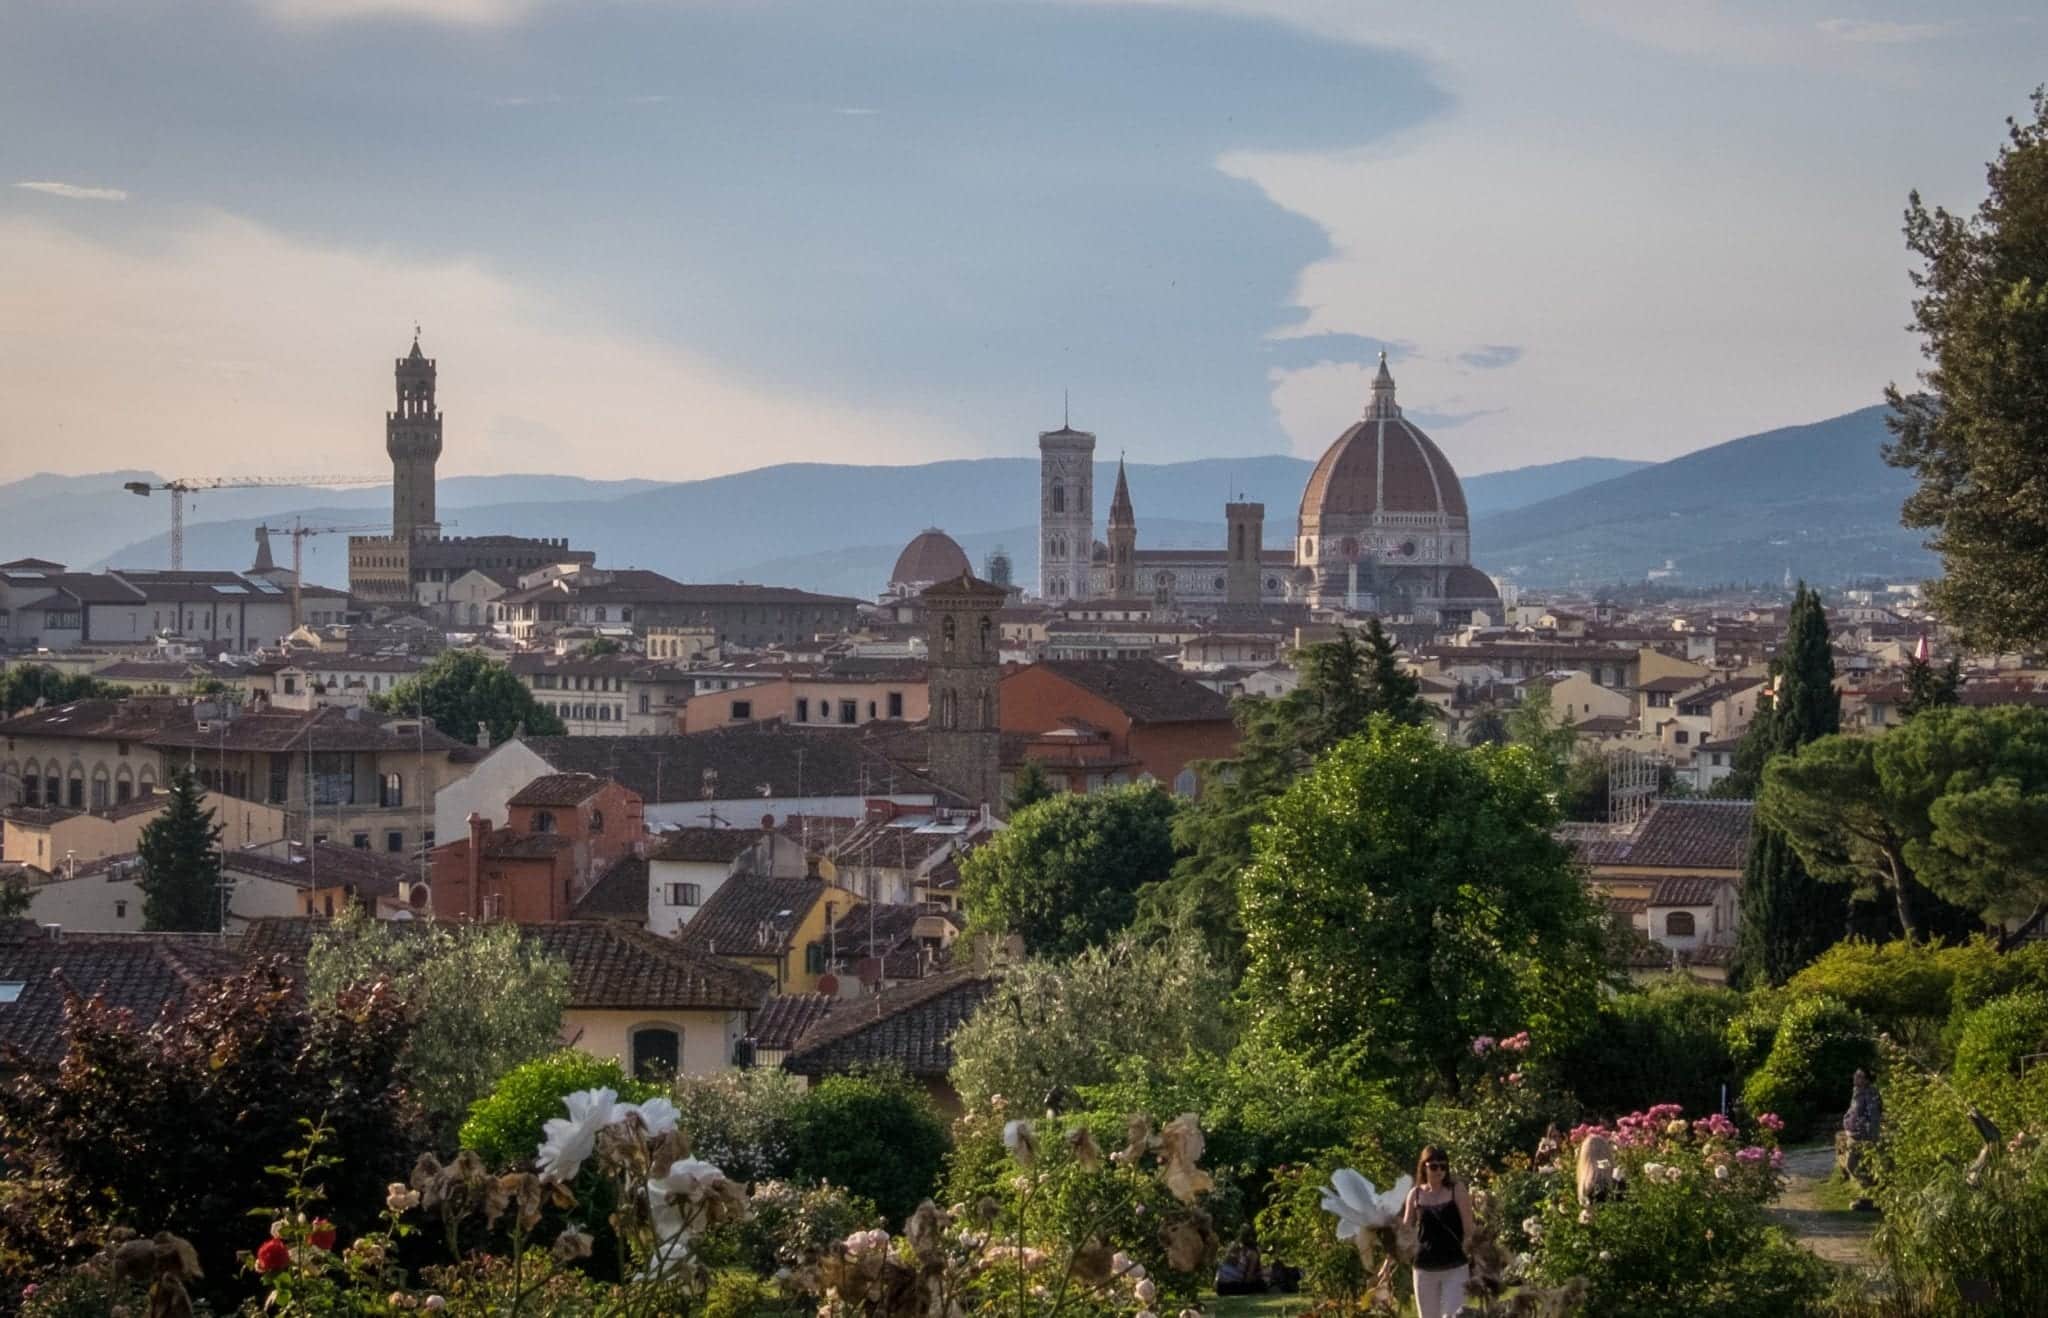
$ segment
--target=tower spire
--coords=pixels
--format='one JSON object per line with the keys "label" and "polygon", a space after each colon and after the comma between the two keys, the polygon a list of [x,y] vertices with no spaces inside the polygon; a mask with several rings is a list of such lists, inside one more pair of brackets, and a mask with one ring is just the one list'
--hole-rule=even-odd
{"label": "tower spire", "polygon": [[1113,526],[1126,525],[1135,526],[1134,508],[1128,488],[1124,459],[1120,451],[1117,478],[1109,513],[1109,524]]}
{"label": "tower spire", "polygon": [[1371,388],[1370,398],[1364,414],[1366,418],[1397,418],[1402,414],[1395,400],[1395,384],[1387,363],[1386,353],[1383,349],[1379,354],[1377,370]]}

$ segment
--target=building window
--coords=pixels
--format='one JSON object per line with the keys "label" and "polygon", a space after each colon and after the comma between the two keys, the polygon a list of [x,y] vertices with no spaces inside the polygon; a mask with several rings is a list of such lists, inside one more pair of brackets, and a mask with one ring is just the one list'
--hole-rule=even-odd
{"label": "building window", "polygon": [[901,692],[890,692],[887,697],[888,715],[891,719],[899,719],[903,717],[903,696]]}
{"label": "building window", "polygon": [[733,700],[731,704],[731,719],[735,721],[743,721],[751,719],[751,700]]}
{"label": "building window", "polygon": [[354,756],[347,752],[316,753],[309,756],[312,796],[314,805],[354,805],[356,800],[354,764]]}
{"label": "building window", "polygon": [[542,810],[536,812],[533,817],[533,832],[541,834],[550,834],[556,832],[556,823],[555,818],[551,811]]}
{"label": "building window", "polygon": [[695,883],[675,882],[668,885],[668,904],[673,906],[694,907],[702,904],[701,885]]}
{"label": "building window", "polygon": [[605,817],[601,810],[593,809],[590,818],[589,832],[594,835],[603,833],[605,826]]}
{"label": "building window", "polygon": [[117,804],[124,804],[133,798],[133,783],[124,777],[115,784],[115,798]]}
{"label": "building window", "polygon": [[630,1038],[631,1066],[633,1075],[640,1080],[661,1081],[670,1079],[679,1073],[682,1049],[682,1034],[680,1029],[666,1025],[640,1026],[633,1030]]}
{"label": "building window", "polygon": [[390,773],[381,776],[380,795],[380,806],[387,808],[403,807],[404,803],[403,781],[400,774]]}
{"label": "building window", "polygon": [[840,700],[839,705],[839,723],[844,724],[854,724],[858,722],[858,702],[853,700]]}
{"label": "building window", "polygon": [[358,850],[370,850],[370,835],[366,832],[357,832],[352,835],[352,846]]}
{"label": "building window", "polygon": [[115,911],[117,919],[125,919],[126,917],[128,902],[124,899],[117,899],[115,902]]}
{"label": "building window", "polygon": [[402,853],[404,849],[404,839],[402,831],[393,830],[387,831],[386,842],[386,851],[392,853]]}
{"label": "building window", "polygon": [[83,777],[74,772],[68,781],[68,790],[67,803],[71,808],[78,809],[83,808],[85,797],[85,783]]}
{"label": "building window", "polygon": [[799,697],[795,703],[796,712],[795,721],[801,723],[809,721],[809,702],[808,698]]}
{"label": "building window", "polygon": [[824,972],[827,965],[826,950],[823,944],[815,941],[808,944],[805,949],[805,971],[809,974],[819,974]]}
{"label": "building window", "polygon": [[1674,731],[1674,740],[1676,744],[1681,745],[1689,744],[1689,730],[1678,729]]}
{"label": "building window", "polygon": [[1668,937],[1693,937],[1696,933],[1695,916],[1689,911],[1673,911],[1667,915],[1665,932]]}
{"label": "building window", "polygon": [[1181,797],[1190,798],[1194,796],[1198,785],[1198,776],[1193,768],[1184,768],[1175,778],[1173,786],[1174,794]]}

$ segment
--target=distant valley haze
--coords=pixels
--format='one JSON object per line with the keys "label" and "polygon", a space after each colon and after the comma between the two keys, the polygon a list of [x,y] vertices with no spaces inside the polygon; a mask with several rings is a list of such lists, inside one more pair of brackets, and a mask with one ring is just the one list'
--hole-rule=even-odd
{"label": "distant valley haze", "polygon": [[[1909,578],[1931,574],[1935,562],[1897,517],[1911,478],[1882,462],[1884,408],[1872,407],[1828,420],[1742,437],[1658,464],[1593,457],[1462,478],[1473,521],[1473,559],[1484,569],[1531,587],[1637,580],[1669,563],[1679,583],[1776,582],[1785,572],[1824,583],[1870,574]],[[865,597],[879,593],[902,546],[921,529],[938,525],[959,541],[978,568],[995,547],[1008,550],[1019,582],[1036,579],[1037,458],[1018,456],[890,467],[847,464],[784,464],[695,482],[599,481],[545,474],[446,478],[439,482],[441,514],[453,535],[520,534],[563,536],[607,565],[647,567],[686,581],[745,580]],[[143,470],[83,476],[41,475],[0,487],[0,559],[34,553],[78,566],[167,566],[169,507],[160,493],[146,501],[121,490],[123,481],[160,478]],[[1141,547],[1210,547],[1223,543],[1222,504],[1236,493],[1265,503],[1267,545],[1285,547],[1311,462],[1270,455],[1129,466]],[[357,524],[389,517],[389,487],[316,490],[281,486],[198,492],[187,497],[186,559],[190,567],[245,569],[253,559],[255,526]],[[307,537],[305,573],[311,582],[346,584],[345,535]],[[1096,463],[1098,493],[1114,485],[1114,458]],[[290,541],[279,535],[273,551],[285,562]]]}

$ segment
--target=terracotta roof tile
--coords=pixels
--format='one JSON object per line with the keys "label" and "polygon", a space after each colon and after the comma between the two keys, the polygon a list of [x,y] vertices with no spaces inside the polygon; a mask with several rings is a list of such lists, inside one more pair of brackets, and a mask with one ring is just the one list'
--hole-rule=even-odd
{"label": "terracotta roof tile", "polygon": [[1112,704],[1139,723],[1228,721],[1230,717],[1228,700],[1185,673],[1149,659],[1122,660],[1047,660],[1033,666],[1071,683]]}
{"label": "terracotta roof tile", "polygon": [[509,799],[507,805],[525,807],[566,807],[578,805],[594,796],[603,788],[605,780],[591,773],[556,773],[536,777]]}
{"label": "terracotta roof tile", "polygon": [[828,1017],[806,1033],[783,1063],[786,1070],[805,1075],[831,1074],[865,1066],[894,1066],[916,1077],[942,1077],[952,1065],[951,1037],[993,990],[995,980],[986,973],[964,967],[889,988],[870,998],[841,1003]]}
{"label": "terracotta roof tile", "polygon": [[649,873],[647,859],[627,855],[615,862],[575,904],[574,918],[585,920],[619,920],[643,926],[647,918]]}
{"label": "terracotta roof tile", "polygon": [[780,955],[789,949],[794,932],[814,905],[826,896],[827,886],[811,878],[785,879],[743,874],[725,880],[678,934],[678,940],[689,946],[725,955]]}
{"label": "terracotta roof tile", "polygon": [[804,994],[779,994],[769,997],[754,1017],[750,1037],[758,1049],[787,1051],[807,1032],[819,1024],[834,1008],[838,1000],[821,992]]}

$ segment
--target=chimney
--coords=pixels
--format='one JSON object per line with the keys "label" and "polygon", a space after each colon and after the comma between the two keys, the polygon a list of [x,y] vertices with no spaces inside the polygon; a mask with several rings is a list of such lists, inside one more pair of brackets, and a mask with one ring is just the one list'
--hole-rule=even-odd
{"label": "chimney", "polygon": [[468,875],[473,918],[481,918],[483,907],[481,889],[481,855],[488,830],[488,822],[480,813],[472,811],[467,818],[470,844],[468,854]]}

